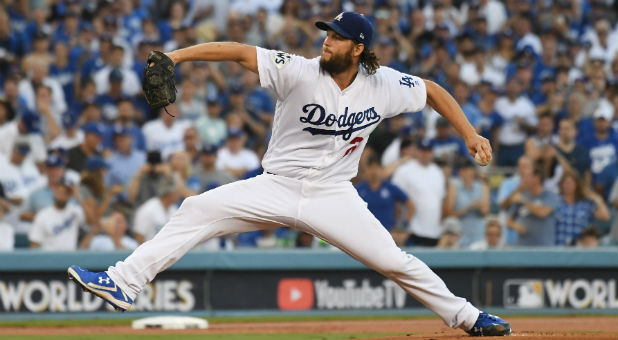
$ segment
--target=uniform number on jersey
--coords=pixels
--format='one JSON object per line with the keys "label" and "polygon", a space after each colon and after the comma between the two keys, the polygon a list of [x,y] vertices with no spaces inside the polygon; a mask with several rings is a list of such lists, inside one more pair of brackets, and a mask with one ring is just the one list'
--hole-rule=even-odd
{"label": "uniform number on jersey", "polygon": [[417,86],[420,86],[420,84],[418,80],[414,80],[412,77],[408,76],[403,76],[401,80],[399,82],[400,85],[409,87],[409,88]]}
{"label": "uniform number on jersey", "polygon": [[275,64],[277,68],[281,68],[287,63],[291,60],[291,56],[287,53],[279,51],[274,51],[271,55],[272,59]]}
{"label": "uniform number on jersey", "polygon": [[353,152],[363,140],[363,138],[361,137],[356,137],[349,143],[353,145],[352,147],[348,148],[342,158]]}

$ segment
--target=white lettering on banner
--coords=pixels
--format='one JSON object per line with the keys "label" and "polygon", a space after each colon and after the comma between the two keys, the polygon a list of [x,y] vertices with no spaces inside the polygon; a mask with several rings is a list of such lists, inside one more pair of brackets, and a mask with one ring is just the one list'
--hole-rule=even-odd
{"label": "white lettering on banner", "polygon": [[401,308],[405,307],[406,292],[396,284],[389,280],[384,280],[381,286],[372,287],[368,279],[362,280],[360,285],[357,285],[357,281],[353,279],[347,279],[342,281],[342,286],[331,286],[328,280],[316,280],[314,284],[318,309],[356,309],[360,308],[367,309]]}
{"label": "white lettering on banner", "polygon": [[555,282],[551,280],[546,280],[544,285],[549,299],[550,306],[555,307],[563,307],[566,305],[570,283],[572,281],[568,280],[561,282]]}
{"label": "white lettering on banner", "polygon": [[506,307],[517,308],[523,308],[530,307],[526,302],[531,296],[524,287],[530,287],[537,283],[543,282],[543,289],[538,290],[539,302],[535,307],[544,307],[546,300],[549,307],[556,308],[573,308],[577,309],[598,308],[604,308],[613,309],[618,308],[618,302],[616,294],[616,279],[606,280],[597,279],[591,280],[584,279],[548,280],[543,281],[536,279],[513,279],[505,281],[504,287],[505,295],[504,303]]}
{"label": "white lettering on banner", "polygon": [[16,286],[12,284],[7,285],[4,281],[0,281],[0,299],[2,302],[3,309],[6,311],[15,310],[19,310],[21,306],[22,299],[25,288],[25,284],[22,280]]}
{"label": "white lettering on banner", "polygon": [[[41,312],[45,310],[49,307],[50,295],[49,289],[47,285],[42,281],[38,280],[34,280],[27,285],[23,299],[24,299],[23,303],[27,310],[34,312]],[[35,293],[37,293],[40,295],[40,299],[37,301],[33,300]]]}
{"label": "white lettering on banner", "polygon": [[[34,280],[11,282],[0,281],[0,304],[2,312],[11,312],[23,310],[30,312],[90,312],[100,310],[103,304],[103,300],[89,293],[79,293],[79,289],[74,283],[55,280],[47,281]],[[193,309],[196,301],[193,292],[193,284],[189,281],[183,280],[179,281],[173,280],[160,280],[155,283],[147,285],[136,301],[134,306],[137,311],[189,311]],[[114,310],[109,305],[105,303],[107,310]]]}

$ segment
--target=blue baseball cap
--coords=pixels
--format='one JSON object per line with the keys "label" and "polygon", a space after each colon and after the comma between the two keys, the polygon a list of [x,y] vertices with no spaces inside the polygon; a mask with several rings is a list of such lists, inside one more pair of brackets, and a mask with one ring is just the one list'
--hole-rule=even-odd
{"label": "blue baseball cap", "polygon": [[125,127],[120,125],[117,125],[113,127],[113,135],[116,136],[120,136],[118,135],[125,136],[130,136],[131,134],[131,130]]}
{"label": "blue baseball cap", "polygon": [[47,158],[45,162],[46,166],[49,167],[63,167],[66,165],[64,160],[60,155],[53,153],[52,152]]}
{"label": "blue baseball cap", "polygon": [[424,138],[422,139],[420,139],[417,143],[417,148],[421,150],[432,150],[432,146],[429,140]]}
{"label": "blue baseball cap", "polygon": [[338,15],[330,22],[319,21],[315,23],[315,26],[321,30],[327,31],[328,30],[332,30],[345,38],[350,39],[363,44],[367,47],[370,46],[374,37],[374,30],[373,26],[367,18],[360,14],[355,12],[343,12]]}
{"label": "blue baseball cap", "polygon": [[242,129],[238,128],[230,128],[228,131],[228,138],[231,137],[240,137],[244,135],[244,131]]}
{"label": "blue baseball cap", "polygon": [[32,111],[27,110],[22,113],[21,117],[21,121],[26,129],[27,133],[37,133],[41,132],[40,125],[40,118],[38,114]]}
{"label": "blue baseball cap", "polygon": [[201,153],[206,154],[216,154],[218,150],[218,149],[217,145],[208,143],[206,144],[204,144],[201,149]]}
{"label": "blue baseball cap", "polygon": [[98,135],[99,137],[103,137],[105,133],[105,132],[101,124],[90,122],[82,126],[82,130],[86,133],[92,133]]}
{"label": "blue baseball cap", "polygon": [[15,143],[14,148],[19,154],[23,155],[27,155],[30,151],[31,150],[30,145],[28,142],[18,142],[20,143]]}
{"label": "blue baseball cap", "polygon": [[86,160],[85,166],[86,170],[91,171],[96,171],[101,169],[105,169],[109,168],[107,163],[102,157],[98,156],[92,156]]}
{"label": "blue baseball cap", "polygon": [[71,128],[75,126],[77,122],[79,117],[78,116],[75,112],[69,111],[62,115],[62,124],[65,129]]}

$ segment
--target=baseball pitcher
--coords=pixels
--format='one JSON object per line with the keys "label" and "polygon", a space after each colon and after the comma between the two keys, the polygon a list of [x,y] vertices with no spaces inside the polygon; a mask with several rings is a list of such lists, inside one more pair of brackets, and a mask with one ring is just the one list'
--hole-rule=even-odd
{"label": "baseball pitcher", "polygon": [[327,32],[320,57],[310,59],[290,54],[232,42],[218,42],[202,44],[167,53],[153,52],[144,72],[144,90],[149,103],[155,107],[162,107],[174,101],[173,65],[185,61],[233,61],[258,74],[262,86],[273,91],[277,98],[271,140],[263,160],[264,173],[254,178],[228,184],[184,200],[180,208],[154,238],[138,247],[128,258],[109,267],[106,272],[95,273],[77,266],[68,268],[69,277],[86,290],[102,298],[119,310],[127,310],[146,284],[201,242],[228,234],[289,226],[319,237],[392,280],[434,312],[450,327],[462,329],[472,335],[507,335],[511,333],[510,325],[500,318],[481,312],[466,300],[451,293],[441,279],[420,260],[398,248],[389,233],[371,213],[350,182],[357,172],[359,160],[370,134],[380,122],[403,112],[418,112],[428,104],[448,120],[464,138],[469,151],[479,164],[487,164],[492,159],[489,141],[477,134],[454,99],[443,88],[431,81],[380,66],[370,49],[374,34],[373,25],[363,16],[353,12],[342,12],[330,22],[316,22],[316,27]]}

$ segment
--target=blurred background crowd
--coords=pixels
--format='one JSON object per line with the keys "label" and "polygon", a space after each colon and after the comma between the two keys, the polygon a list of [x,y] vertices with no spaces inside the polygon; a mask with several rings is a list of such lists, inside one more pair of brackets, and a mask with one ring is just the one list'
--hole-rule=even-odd
{"label": "blurred background crowd", "polygon": [[[372,20],[378,36],[372,48],[383,65],[437,82],[451,92],[479,133],[490,140],[495,151],[492,165],[479,169],[467,154],[464,143],[450,124],[428,107],[421,112],[401,114],[382,123],[371,136],[354,182],[362,198],[399,245],[468,249],[482,249],[527,246],[560,246],[591,247],[616,244],[618,237],[618,119],[618,3],[613,0],[333,0],[158,0],[36,0],[26,1],[0,0],[0,250],[29,247],[50,250],[98,250],[133,249],[156,234],[186,197],[263,173],[259,162],[267,148],[275,105],[273,96],[259,86],[258,76],[233,63],[186,62],[177,66],[178,101],[163,112],[149,110],[141,91],[141,73],[151,49],[167,51],[209,41],[236,41],[314,58],[319,55],[325,34],[312,25],[317,20],[330,20],[343,10],[356,10]],[[223,250],[247,247],[330,247],[312,236],[284,228],[275,231],[247,233],[205,242],[199,249]]]}

